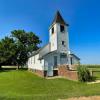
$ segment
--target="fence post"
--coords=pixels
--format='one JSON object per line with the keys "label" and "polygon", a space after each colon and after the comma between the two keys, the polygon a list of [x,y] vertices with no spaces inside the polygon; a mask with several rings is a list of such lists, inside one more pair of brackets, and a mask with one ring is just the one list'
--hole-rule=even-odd
{"label": "fence post", "polygon": [[93,76],[93,70],[90,70],[90,75]]}

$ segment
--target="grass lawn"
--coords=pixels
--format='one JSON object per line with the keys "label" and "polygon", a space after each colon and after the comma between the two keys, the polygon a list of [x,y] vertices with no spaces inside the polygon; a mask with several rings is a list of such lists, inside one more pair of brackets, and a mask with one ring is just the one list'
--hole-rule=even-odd
{"label": "grass lawn", "polygon": [[36,76],[32,73],[24,70],[17,71],[11,70],[13,71],[6,71],[0,72],[0,100],[2,99],[3,100],[21,100],[58,100],[60,98],[67,98],[79,96],[87,96],[96,95],[100,95],[100,84],[89,84],[83,83],[72,81],[65,79],[53,79],[49,80]]}
{"label": "grass lawn", "polygon": [[96,80],[100,80],[100,71],[94,71],[93,74],[94,77],[96,77]]}
{"label": "grass lawn", "polygon": [[93,71],[93,76],[96,77],[96,80],[100,80],[100,66],[98,67],[94,67],[96,66],[92,67],[88,68],[88,69]]}

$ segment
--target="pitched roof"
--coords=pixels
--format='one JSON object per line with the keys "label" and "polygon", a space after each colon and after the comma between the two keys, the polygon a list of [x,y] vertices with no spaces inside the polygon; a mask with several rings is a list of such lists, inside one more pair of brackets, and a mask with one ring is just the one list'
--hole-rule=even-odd
{"label": "pitched roof", "polygon": [[80,58],[74,54],[73,53],[69,54],[71,55],[78,59],[79,61],[80,59]]}
{"label": "pitched roof", "polygon": [[57,50],[53,51],[51,51],[47,53],[40,57],[39,56],[39,60],[43,59],[44,57],[50,54],[57,52]]}
{"label": "pitched roof", "polygon": [[59,11],[57,11],[54,19],[51,25],[55,24],[53,23],[58,23],[63,24],[68,26],[70,25],[66,23],[62,17]]}
{"label": "pitched roof", "polygon": [[[29,56],[29,58],[39,53],[40,53],[41,50],[45,49],[46,46],[51,44],[49,43],[45,45],[37,50],[32,52]],[[45,53],[46,53],[46,52],[45,51]]]}

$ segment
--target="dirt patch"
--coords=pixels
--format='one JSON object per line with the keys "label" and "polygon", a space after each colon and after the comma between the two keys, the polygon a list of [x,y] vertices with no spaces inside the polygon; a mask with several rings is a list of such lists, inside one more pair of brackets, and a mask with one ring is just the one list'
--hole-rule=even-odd
{"label": "dirt patch", "polygon": [[100,100],[100,96],[93,96],[89,97],[83,97],[75,98],[63,99],[58,99],[61,100]]}
{"label": "dirt patch", "polygon": [[89,82],[86,84],[91,84],[100,83],[100,80],[96,80],[95,82]]}

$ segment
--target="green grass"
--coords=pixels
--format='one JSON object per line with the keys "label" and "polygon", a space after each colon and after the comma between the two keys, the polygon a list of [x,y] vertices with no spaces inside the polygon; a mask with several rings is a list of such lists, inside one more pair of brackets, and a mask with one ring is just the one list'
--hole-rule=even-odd
{"label": "green grass", "polygon": [[95,67],[97,68],[94,67],[88,68],[90,71],[93,71],[93,76],[97,79],[95,80],[100,80],[100,67]]}
{"label": "green grass", "polygon": [[93,71],[93,76],[97,79],[95,80],[100,80],[100,65],[81,65],[86,67],[91,71]]}
{"label": "green grass", "polygon": [[96,77],[96,80],[100,80],[100,71],[93,71],[93,76]]}
{"label": "green grass", "polygon": [[58,100],[60,98],[66,98],[80,96],[100,95],[100,84],[89,84],[83,83],[72,81],[65,79],[53,79],[49,80],[36,76],[32,73],[24,70],[17,71],[11,70],[13,71],[6,71],[0,72],[0,100],[18,100]]}

